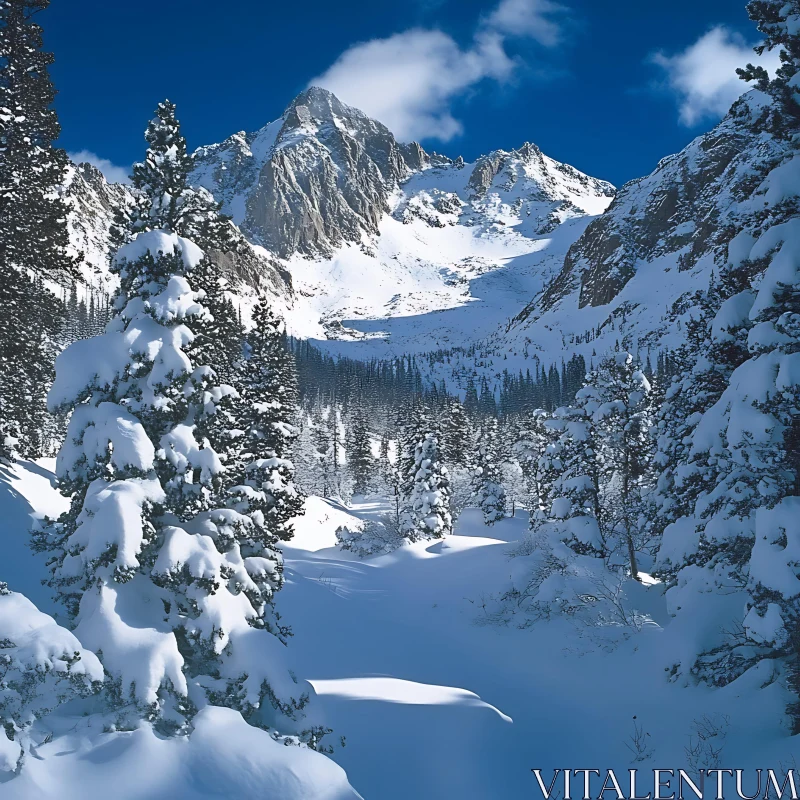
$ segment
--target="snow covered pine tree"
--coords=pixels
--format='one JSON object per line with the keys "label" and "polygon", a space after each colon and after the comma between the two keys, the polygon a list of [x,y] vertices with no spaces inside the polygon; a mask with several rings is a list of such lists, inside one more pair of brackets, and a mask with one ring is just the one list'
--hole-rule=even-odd
{"label": "snow covered pine tree", "polygon": [[450,510],[450,488],[448,471],[443,462],[438,439],[434,433],[425,433],[414,449],[414,472],[409,493],[404,497],[400,525],[401,534],[411,542],[423,539],[441,538],[452,531],[452,518]]}
{"label": "snow covered pine tree", "polygon": [[83,648],[74,634],[56,624],[53,618],[41,612],[23,595],[9,591],[5,583],[0,583],[0,729],[0,772],[19,772],[29,745],[28,732],[32,723],[68,700],[98,692],[104,677],[102,667],[96,655]]}
{"label": "snow covered pine tree", "polygon": [[473,473],[472,494],[483,513],[485,524],[491,526],[505,517],[506,501],[505,489],[502,483],[499,432],[497,419],[488,419],[480,428],[477,435],[477,451]]}
{"label": "snow covered pine tree", "polygon": [[33,17],[49,5],[49,0],[0,0],[0,309],[0,374],[13,379],[0,381],[0,458],[9,459],[17,449],[25,455],[41,455],[42,431],[44,425],[46,388],[52,368],[53,354],[50,344],[57,332],[64,312],[60,301],[42,284],[43,277],[58,283],[76,276],[77,262],[68,256],[67,208],[55,190],[63,183],[68,163],[66,153],[52,146],[61,131],[53,104],[55,93],[47,71],[54,57],[43,50],[42,30]]}
{"label": "snow covered pine tree", "polygon": [[[731,682],[750,669],[758,670],[762,686],[784,675],[795,696],[800,695],[800,546],[796,522],[800,509],[800,225],[800,161],[795,146],[782,149],[785,155],[753,178],[738,207],[739,229],[724,251],[725,273],[743,272],[750,280],[720,306],[711,325],[710,338],[716,349],[746,347],[727,372],[724,390],[703,413],[688,436],[687,454],[682,468],[702,480],[691,507],[665,530],[658,562],[671,578],[667,596],[668,608],[675,617],[673,628],[686,644],[675,656],[672,676],[693,675],[720,686]],[[796,78],[800,65],[800,2],[754,0],[747,8],[766,38],[765,48],[780,47],[782,66],[771,80],[763,69],[750,66],[740,73],[770,97],[743,98],[734,108],[740,118],[766,141],[793,141],[799,115]],[[794,700],[788,708],[794,734],[800,731],[800,701]]]}
{"label": "snow covered pine tree", "polygon": [[188,730],[195,710],[205,702],[237,709],[253,724],[318,748],[324,730],[304,715],[312,687],[299,685],[283,661],[283,642],[288,632],[274,611],[273,596],[282,583],[282,559],[274,544],[283,520],[267,530],[261,509],[250,514],[235,508],[242,496],[227,490],[231,483],[208,435],[221,403],[235,395],[234,389],[219,382],[212,363],[192,364],[193,324],[211,317],[202,303],[206,293],[194,290],[189,282],[194,274],[210,274],[201,249],[174,229],[189,230],[200,221],[199,207],[210,221],[217,210],[186,188],[183,150],[168,108],[148,130],[153,140],[144,165],[134,173],[144,175],[134,238],[118,252],[113,266],[120,279],[114,318],[103,335],[74,343],[58,359],[56,380],[49,396],[52,410],[72,410],[67,439],[57,462],[62,491],[73,496],[70,512],[37,535],[36,546],[53,553],[51,584],[65,604],[80,642],[102,655],[109,704],[124,725],[133,723],[125,717],[142,715],[168,734]]}
{"label": "snow covered pine tree", "polygon": [[129,725],[131,713],[144,715],[166,733],[186,732],[198,706],[207,703],[237,708],[250,723],[317,747],[324,730],[303,718],[311,688],[298,685],[283,661],[282,629],[273,610],[273,594],[281,583],[281,558],[253,516],[217,504],[223,466],[208,440],[196,436],[203,420],[215,413],[217,402],[233,390],[217,385],[212,368],[192,365],[185,352],[193,337],[191,321],[205,312],[188,280],[204,254],[191,242],[172,233],[150,230],[119,250],[114,265],[120,277],[116,316],[104,335],[75,343],[58,357],[56,380],[49,396],[52,409],[72,408],[67,440],[59,455],[58,470],[62,491],[73,495],[70,511],[36,538],[39,547],[53,552],[51,584],[66,606],[79,640],[99,654],[110,679],[105,685],[109,703]]}
{"label": "snow covered pine tree", "polygon": [[285,347],[279,323],[263,299],[256,306],[253,313],[253,328],[247,335],[244,358],[239,376],[240,397],[237,403],[236,421],[243,433],[242,456],[243,463],[242,484],[231,489],[231,493],[241,499],[236,508],[251,517],[266,536],[265,544],[272,548],[280,541],[288,541],[292,536],[291,519],[302,514],[304,497],[294,484],[294,466],[289,457],[291,446],[298,434],[295,424],[297,397],[296,379],[293,358]]}

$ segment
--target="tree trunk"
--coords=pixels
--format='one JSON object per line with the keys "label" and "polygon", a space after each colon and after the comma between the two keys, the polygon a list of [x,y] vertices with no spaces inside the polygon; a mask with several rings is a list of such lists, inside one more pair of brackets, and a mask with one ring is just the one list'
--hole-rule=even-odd
{"label": "tree trunk", "polygon": [[625,454],[623,484],[623,502],[625,531],[627,542],[631,573],[632,578],[637,581],[641,581],[638,570],[633,539],[631,532],[630,517],[630,453],[626,446]]}
{"label": "tree trunk", "polygon": [[631,574],[634,579],[641,582],[641,579],[638,572],[638,568],[636,560],[635,550],[632,538],[628,532],[627,537],[629,555]]}

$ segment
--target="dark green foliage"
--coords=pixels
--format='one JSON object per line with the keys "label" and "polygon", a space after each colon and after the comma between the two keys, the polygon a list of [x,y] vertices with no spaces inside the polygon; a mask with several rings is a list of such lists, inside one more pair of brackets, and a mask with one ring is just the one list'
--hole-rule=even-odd
{"label": "dark green foliage", "polygon": [[57,280],[76,275],[77,261],[68,256],[67,207],[54,190],[63,183],[68,164],[66,152],[51,146],[61,132],[53,102],[56,93],[47,70],[54,60],[53,55],[43,50],[42,29],[34,20],[35,15],[49,6],[49,0],[1,0],[0,5],[0,267],[5,270],[11,267]]}
{"label": "dark green foliage", "polygon": [[289,459],[292,444],[296,438],[297,377],[293,356],[288,352],[279,320],[275,317],[266,301],[262,300],[253,311],[253,328],[246,336],[244,358],[241,365],[237,384],[240,397],[237,403],[236,426],[242,437],[241,449],[234,470],[241,473],[235,477],[261,494],[249,500],[248,513],[259,512],[263,515],[265,529],[277,540],[289,540],[293,532],[290,520],[302,513],[304,497],[294,484],[294,465]]}
{"label": "dark green foliage", "polygon": [[149,122],[145,135],[148,146],[144,161],[134,165],[132,179],[134,188],[138,191],[134,208],[119,211],[112,232],[112,238],[118,246],[140,232],[160,229],[172,232],[191,240],[205,251],[230,251],[237,236],[229,219],[220,213],[220,206],[206,189],[189,186],[189,174],[192,168],[192,157],[188,154],[185,137],[181,134],[180,124],[175,115],[176,106],[168,100],[158,104],[155,117]]}
{"label": "dark green foliage", "polygon": [[760,55],[767,51],[779,49],[781,65],[772,79],[763,67],[750,64],[736,71],[743,80],[754,82],[758,89],[770,95],[776,102],[775,112],[779,118],[785,114],[794,122],[777,126],[793,130],[800,115],[798,88],[792,84],[792,80],[800,68],[800,36],[794,25],[790,21],[800,15],[800,0],[750,0],[747,6],[749,16],[764,36],[764,41],[754,49]]}
{"label": "dark green foliage", "polygon": [[376,463],[372,453],[367,409],[362,399],[358,399],[350,411],[346,440],[347,458],[348,466],[353,485],[353,491],[358,494],[365,494],[374,486],[376,477]]}
{"label": "dark green foliage", "polygon": [[68,161],[65,152],[51,146],[61,131],[52,103],[56,94],[47,72],[54,55],[43,50],[42,30],[33,17],[49,5],[49,0],[1,0],[0,5],[0,308],[0,374],[0,458],[10,458],[15,450],[26,456],[42,455],[42,433],[45,417],[45,396],[51,374],[54,355],[53,340],[60,324],[61,304],[43,284],[43,278],[59,283],[76,276],[78,260],[68,255],[67,209],[55,190],[64,182]]}

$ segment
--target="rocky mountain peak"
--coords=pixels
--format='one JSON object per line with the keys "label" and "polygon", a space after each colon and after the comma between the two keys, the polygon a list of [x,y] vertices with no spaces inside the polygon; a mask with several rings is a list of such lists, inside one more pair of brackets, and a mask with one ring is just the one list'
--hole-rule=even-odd
{"label": "rocky mountain peak", "polygon": [[[758,182],[773,164],[785,155],[788,146],[758,124],[762,113],[760,92],[752,91],[735,103],[727,117],[709,132],[698,137],[679,153],[662,159],[650,175],[628,183],[619,192],[607,212],[593,222],[570,250],[560,274],[538,301],[544,310],[551,308],[566,296],[578,289],[578,307],[607,305],[613,301],[642,266],[658,259],[674,258],[678,271],[710,270],[716,252],[725,246],[741,203],[750,185]],[[718,224],[722,218],[729,220],[727,228]]]}
{"label": "rocky mountain peak", "polygon": [[528,200],[566,202],[573,203],[587,213],[596,214],[603,210],[616,190],[611,184],[591,177],[568,165],[557,161],[547,156],[533,143],[527,142],[512,151],[496,150],[476,160],[467,186],[475,199],[481,199],[491,192],[496,192],[515,202]]}
{"label": "rocky mountain peak", "polygon": [[328,90],[312,86],[302,92],[289,104],[281,118],[252,134],[236,134],[221,144],[198,149],[192,181],[209,189],[250,239],[286,259],[297,253],[308,256],[329,255],[345,241],[361,245],[366,238],[378,236],[378,222],[388,210],[388,197],[408,176],[433,164],[450,164],[450,159],[429,156],[418,143],[400,144],[385,125],[344,103]]}
{"label": "rocky mountain peak", "polygon": [[311,86],[295,97],[286,109],[283,115],[284,125],[288,128],[310,129],[316,126],[343,121],[352,121],[363,124],[372,124],[388,130],[379,123],[372,120],[359,110],[344,104],[331,92],[321,87]]}

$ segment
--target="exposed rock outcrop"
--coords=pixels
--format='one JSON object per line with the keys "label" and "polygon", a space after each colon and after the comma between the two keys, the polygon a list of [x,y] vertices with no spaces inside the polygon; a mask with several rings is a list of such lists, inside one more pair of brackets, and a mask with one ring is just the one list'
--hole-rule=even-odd
{"label": "exposed rock outcrop", "polygon": [[388,195],[412,174],[433,164],[451,163],[448,158],[427,154],[417,143],[399,144],[385,126],[356,109],[347,106],[326,90],[313,86],[294,99],[280,119],[254,134],[238,134],[221,144],[197,150],[193,180],[211,190],[249,238],[285,258],[297,252],[306,255],[327,255],[344,242],[360,243],[365,235],[377,236],[379,222],[388,209]]}

